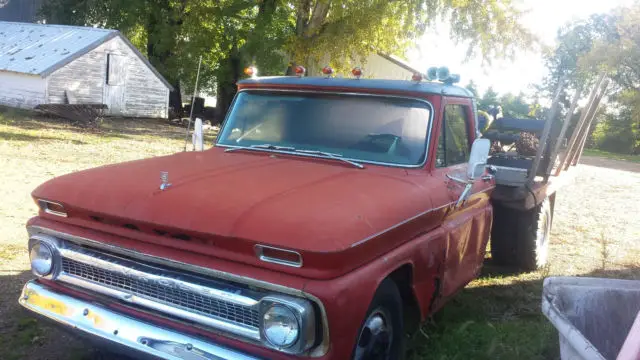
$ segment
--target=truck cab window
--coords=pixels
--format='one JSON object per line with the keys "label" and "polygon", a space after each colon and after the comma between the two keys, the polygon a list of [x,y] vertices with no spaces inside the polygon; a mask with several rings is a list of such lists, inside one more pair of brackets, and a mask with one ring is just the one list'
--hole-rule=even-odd
{"label": "truck cab window", "polygon": [[337,154],[348,159],[381,163],[385,165],[421,166],[426,156],[427,135],[431,116],[431,105],[425,102],[407,98],[381,97],[354,95],[310,93],[275,93],[244,91],[238,95],[217,143],[228,146],[248,146],[265,144]]}
{"label": "truck cab window", "polygon": [[470,147],[469,140],[469,130],[467,113],[465,106],[452,104],[453,105],[446,105],[443,117],[443,124],[439,138],[436,159],[436,167],[445,167],[467,162],[469,158]]}

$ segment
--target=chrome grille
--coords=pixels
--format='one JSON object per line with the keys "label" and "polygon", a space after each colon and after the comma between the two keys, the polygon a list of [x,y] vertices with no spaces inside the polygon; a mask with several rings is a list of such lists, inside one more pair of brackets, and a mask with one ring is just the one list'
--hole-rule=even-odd
{"label": "chrome grille", "polygon": [[259,328],[259,312],[251,307],[239,305],[176,288],[165,286],[155,283],[151,283],[127,276],[68,258],[62,258],[62,271],[66,274],[96,283],[114,289],[124,291],[130,294],[172,306],[178,307],[184,310],[212,317],[216,317],[226,322],[232,322],[238,325]]}

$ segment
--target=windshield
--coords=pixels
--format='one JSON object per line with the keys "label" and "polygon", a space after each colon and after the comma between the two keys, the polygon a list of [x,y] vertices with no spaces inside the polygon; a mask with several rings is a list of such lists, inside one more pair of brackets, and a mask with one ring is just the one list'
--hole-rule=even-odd
{"label": "windshield", "polygon": [[431,116],[430,104],[417,100],[387,97],[334,94],[324,94],[241,92],[237,97],[233,107],[218,139],[218,145],[247,147],[266,144],[274,146],[331,153],[346,158],[360,161],[411,166],[417,166],[423,163],[426,155],[428,127]]}

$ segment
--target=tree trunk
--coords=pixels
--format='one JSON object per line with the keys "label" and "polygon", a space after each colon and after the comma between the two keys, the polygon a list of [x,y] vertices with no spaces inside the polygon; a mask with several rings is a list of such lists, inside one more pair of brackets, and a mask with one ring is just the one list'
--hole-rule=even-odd
{"label": "tree trunk", "polygon": [[[183,109],[182,104],[180,81],[178,77],[171,73],[167,65],[169,59],[174,55],[172,49],[175,49],[175,41],[176,37],[177,31],[182,24],[182,18],[175,19],[162,17],[163,12],[149,12],[147,19],[146,27],[147,33],[147,56],[150,62],[173,86],[174,90],[170,92],[169,101],[169,105],[177,116],[182,116]],[[171,13],[172,10],[168,2],[160,2],[166,13]],[[167,37],[167,29],[171,29],[173,33],[168,39]],[[165,46],[160,47],[164,50],[158,50],[157,44],[161,43]]]}
{"label": "tree trunk", "polygon": [[183,111],[181,93],[181,87],[179,81],[175,81],[173,84],[174,90],[170,92],[169,99],[169,107],[173,108],[174,114],[178,117],[183,117]]}
{"label": "tree trunk", "polygon": [[239,54],[235,51],[220,62],[220,68],[222,69],[219,73],[224,75],[217,77],[217,86],[216,119],[215,119],[219,124],[223,121],[237,91],[237,83],[240,79],[242,74],[242,62]]}

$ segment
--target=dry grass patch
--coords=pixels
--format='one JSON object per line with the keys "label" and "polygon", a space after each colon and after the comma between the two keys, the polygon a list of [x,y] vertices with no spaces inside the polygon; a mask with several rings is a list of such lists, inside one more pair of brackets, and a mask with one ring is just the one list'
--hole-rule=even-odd
{"label": "dry grass patch", "polygon": [[[36,207],[30,196],[31,191],[40,184],[54,177],[81,170],[109,164],[171,154],[184,150],[184,129],[169,124],[162,120],[138,119],[106,119],[98,130],[90,130],[73,126],[65,120],[42,117],[30,112],[0,108],[0,179],[0,200],[0,229],[3,229],[0,239],[0,244],[14,242],[23,243],[26,235],[24,224],[28,218],[36,214]],[[215,135],[211,132],[206,139],[206,143],[211,144]]]}

